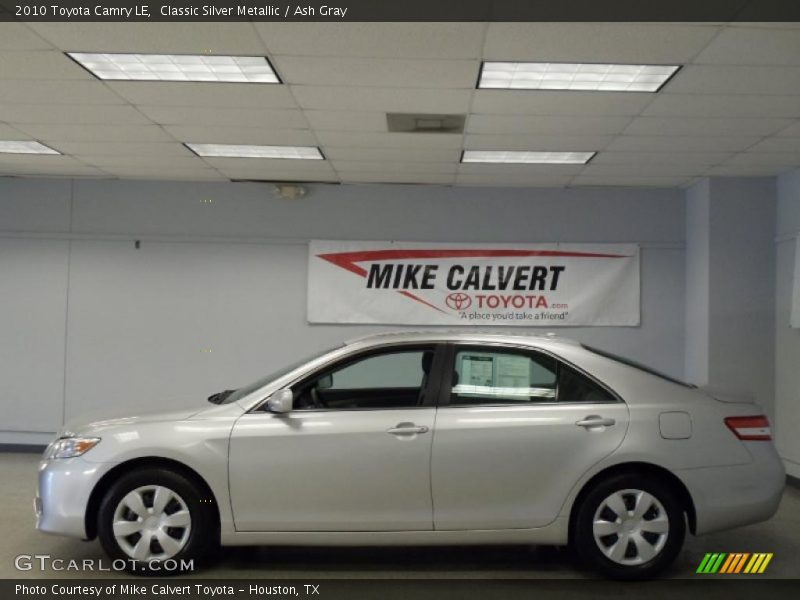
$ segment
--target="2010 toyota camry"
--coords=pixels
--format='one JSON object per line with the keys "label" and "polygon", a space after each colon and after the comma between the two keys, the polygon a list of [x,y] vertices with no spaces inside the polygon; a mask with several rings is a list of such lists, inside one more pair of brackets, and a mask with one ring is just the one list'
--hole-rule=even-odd
{"label": "2010 toyota camry", "polygon": [[109,556],[153,571],[166,560],[200,558],[217,545],[571,544],[585,563],[613,578],[650,578],[670,564],[681,549],[686,530],[698,535],[766,520],[776,512],[784,484],[784,469],[771,441],[770,424],[755,404],[721,399],[604,351],[553,337],[438,332],[389,334],[360,339],[268,376],[248,386],[211,395],[209,407],[69,425],[47,449],[40,464],[38,496],[34,502],[40,531],[99,540]]}

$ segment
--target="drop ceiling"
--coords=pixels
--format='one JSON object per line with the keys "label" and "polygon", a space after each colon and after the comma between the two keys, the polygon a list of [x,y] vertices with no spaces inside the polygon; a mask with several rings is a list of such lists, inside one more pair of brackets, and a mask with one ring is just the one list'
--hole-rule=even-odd
{"label": "drop ceiling", "polygon": [[[372,182],[504,186],[685,186],[704,176],[771,176],[800,166],[800,24],[432,23],[14,23],[0,23],[0,140],[36,140],[60,151],[62,156],[0,154],[0,176],[216,180],[241,179],[367,183]],[[482,61],[598,62],[684,65],[659,93],[635,93],[475,89]],[[129,52],[267,56],[284,84],[266,84],[99,81],[63,53],[68,52]],[[182,143],[319,146],[326,161],[198,157]],[[461,164],[463,150],[598,152],[587,165]],[[467,115],[463,134],[388,132],[386,112]]]}

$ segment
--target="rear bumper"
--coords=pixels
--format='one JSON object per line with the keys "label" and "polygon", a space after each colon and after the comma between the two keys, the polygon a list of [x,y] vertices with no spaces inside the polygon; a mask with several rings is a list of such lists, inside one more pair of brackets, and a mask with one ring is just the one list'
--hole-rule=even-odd
{"label": "rear bumper", "polygon": [[695,505],[697,527],[696,534],[705,534],[747,525],[767,520],[777,511],[785,485],[785,469],[772,443],[749,442],[745,444],[753,457],[753,462],[743,465],[677,470],[676,474],[687,486]]}

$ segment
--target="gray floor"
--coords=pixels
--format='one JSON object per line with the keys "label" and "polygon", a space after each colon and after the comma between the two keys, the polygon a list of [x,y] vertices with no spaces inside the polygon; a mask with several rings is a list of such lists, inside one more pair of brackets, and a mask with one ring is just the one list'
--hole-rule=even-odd
{"label": "gray floor", "polygon": [[[544,578],[573,579],[593,576],[576,569],[565,550],[547,547],[393,548],[244,548],[225,548],[214,565],[192,575],[197,577],[360,578]],[[38,455],[8,453],[0,455],[0,540],[0,578],[82,577],[81,572],[51,571],[16,571],[14,564],[16,555],[44,554],[63,559],[103,558],[103,554],[98,542],[85,542],[41,534],[33,528],[32,504]],[[695,569],[706,552],[771,552],[775,555],[763,577],[778,578],[798,578],[800,572],[800,490],[787,488],[778,514],[768,522],[722,533],[697,537],[689,536],[682,554],[667,576],[674,578],[696,578]],[[98,572],[91,577],[121,577],[119,573]]]}

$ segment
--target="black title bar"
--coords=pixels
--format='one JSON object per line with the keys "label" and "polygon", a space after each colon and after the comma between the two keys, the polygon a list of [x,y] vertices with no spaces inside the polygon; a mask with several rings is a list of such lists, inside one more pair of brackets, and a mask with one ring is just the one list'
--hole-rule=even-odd
{"label": "black title bar", "polygon": [[319,22],[368,21],[400,22],[427,21],[607,21],[630,22],[651,21],[703,22],[712,21],[777,22],[800,21],[800,1],[796,0],[343,0],[287,2],[283,0],[174,0],[170,1],[126,0],[0,0],[0,21],[104,22],[195,21],[315,21]]}

